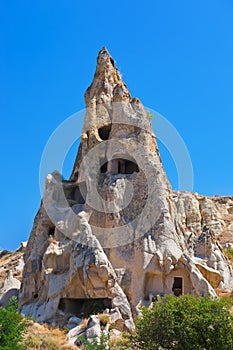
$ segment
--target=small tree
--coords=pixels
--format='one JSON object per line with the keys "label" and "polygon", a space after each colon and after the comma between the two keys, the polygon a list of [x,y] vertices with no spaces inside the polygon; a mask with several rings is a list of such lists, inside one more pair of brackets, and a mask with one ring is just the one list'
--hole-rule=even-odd
{"label": "small tree", "polygon": [[150,309],[143,308],[142,315],[138,320],[136,326],[137,327],[136,334],[133,338],[133,342],[139,349],[156,350],[168,349],[183,350],[232,350],[233,338],[233,318],[230,314],[229,310],[231,305],[229,300],[214,300],[208,297],[198,298],[197,299],[190,295],[185,295],[177,298],[173,296],[167,296],[162,299],[162,302],[155,302]]}
{"label": "small tree", "polygon": [[99,341],[97,337],[93,337],[91,343],[83,336],[77,338],[84,344],[84,349],[87,350],[105,350],[110,349],[108,342],[110,338],[110,334],[108,333],[104,333],[104,331],[101,335]]}
{"label": "small tree", "polygon": [[3,350],[21,350],[25,348],[22,343],[23,337],[24,332],[26,327],[26,320],[18,312],[18,306],[16,297],[13,297],[10,301],[5,309],[0,307],[0,349]]}

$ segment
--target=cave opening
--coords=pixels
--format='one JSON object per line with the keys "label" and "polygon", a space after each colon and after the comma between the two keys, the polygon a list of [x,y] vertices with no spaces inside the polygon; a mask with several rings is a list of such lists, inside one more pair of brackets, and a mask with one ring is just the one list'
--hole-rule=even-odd
{"label": "cave opening", "polygon": [[98,129],[98,133],[100,138],[103,140],[108,140],[109,138],[110,133],[111,129],[111,124],[107,125],[106,125]]}
{"label": "cave opening", "polygon": [[172,289],[173,293],[175,296],[179,296],[183,294],[183,278],[181,277],[176,277],[175,276],[173,285]]}
{"label": "cave opening", "polygon": [[132,174],[135,172],[139,172],[139,168],[136,162],[130,160],[122,159],[114,159],[113,161],[115,164],[114,169],[115,167],[115,173],[118,174]]}
{"label": "cave opening", "polygon": [[49,226],[49,230],[48,235],[50,236],[54,236],[55,232],[55,226],[51,226],[50,228]]}
{"label": "cave opening", "polygon": [[62,311],[66,313],[71,314],[78,317],[87,317],[93,314],[95,314],[103,312],[106,308],[111,309],[111,299],[105,298],[101,298],[93,299],[89,298],[84,299],[74,298],[61,298],[59,304],[58,308]]}

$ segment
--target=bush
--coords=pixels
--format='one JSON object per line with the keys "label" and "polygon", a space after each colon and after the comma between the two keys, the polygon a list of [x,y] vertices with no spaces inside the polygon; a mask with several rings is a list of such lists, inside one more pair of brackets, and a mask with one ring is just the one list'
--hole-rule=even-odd
{"label": "bush", "polygon": [[233,319],[229,311],[231,304],[228,300],[213,300],[208,297],[198,298],[197,299],[190,295],[185,295],[177,298],[173,296],[167,296],[163,298],[161,302],[155,302],[150,309],[143,308],[141,317],[136,321],[136,333],[133,339],[133,343],[138,349],[157,350],[167,349],[184,350],[208,350],[212,349],[219,350],[232,350],[233,338]]}
{"label": "bush", "polygon": [[110,349],[109,345],[108,344],[110,338],[110,334],[108,332],[107,334],[103,332],[101,335],[99,343],[98,341],[99,340],[95,337],[92,338],[92,343],[88,343],[90,342],[84,337],[79,337],[79,338],[84,345],[84,349],[87,350],[105,350]]}
{"label": "bush", "polygon": [[0,307],[0,349],[3,350],[20,350],[24,349],[23,342],[22,344],[23,339],[23,335],[25,331],[26,327],[26,320],[19,314],[18,309],[17,298],[13,297],[10,301],[5,309]]}

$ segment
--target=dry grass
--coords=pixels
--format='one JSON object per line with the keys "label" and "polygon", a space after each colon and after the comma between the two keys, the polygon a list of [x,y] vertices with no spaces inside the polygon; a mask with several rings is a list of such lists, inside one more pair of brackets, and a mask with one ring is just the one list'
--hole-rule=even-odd
{"label": "dry grass", "polygon": [[57,242],[55,238],[51,235],[50,235],[48,240],[50,244],[53,243],[53,244],[57,244]]}
{"label": "dry grass", "polygon": [[57,328],[50,327],[46,324],[42,325],[35,323],[31,321],[29,324],[28,331],[25,337],[25,341],[27,345],[26,349],[29,350],[78,350],[77,346],[71,345],[66,342],[66,336],[65,332]]}
{"label": "dry grass", "polygon": [[120,335],[118,336],[111,336],[109,341],[108,344],[111,348],[112,349],[118,349],[121,347],[119,346],[123,344],[122,336]]}
{"label": "dry grass", "polygon": [[80,325],[84,331],[87,327],[88,323],[88,318],[84,318],[83,320],[82,318],[82,321]]}
{"label": "dry grass", "polygon": [[109,321],[110,321],[110,317],[109,314],[100,313],[99,315],[98,313],[99,322],[100,320],[101,325],[106,326]]}

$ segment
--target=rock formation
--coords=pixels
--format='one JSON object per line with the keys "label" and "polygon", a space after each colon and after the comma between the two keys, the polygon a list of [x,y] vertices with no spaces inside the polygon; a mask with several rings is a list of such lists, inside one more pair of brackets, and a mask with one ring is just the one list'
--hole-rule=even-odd
{"label": "rock formation", "polygon": [[141,304],[146,305],[158,295],[191,293],[195,295],[216,295],[215,289],[231,290],[232,286],[232,271],[216,237],[226,229],[223,216],[232,214],[232,202],[229,198],[229,207],[223,207],[220,197],[213,200],[193,194],[185,193],[173,193],[163,168],[157,145],[146,110],[137,98],[132,98],[108,51],[104,47],[98,55],[96,72],[92,83],[85,93],[86,113],[81,141],[72,173],[68,181],[63,180],[60,174],[56,171],[47,176],[43,201],[35,219],[24,257],[25,264],[20,294],[20,301],[22,313],[36,317],[39,322],[63,320],[72,316],[80,317],[108,309],[110,314],[119,313],[123,321],[121,330],[131,330],[133,326],[132,316]]}
{"label": "rock formation", "polygon": [[23,257],[23,253],[26,246],[26,242],[22,242],[20,247],[14,252],[10,252],[6,250],[2,250],[0,253],[0,306],[5,307],[9,301],[12,296],[18,297],[18,295],[21,283],[22,271],[24,266]]}
{"label": "rock formation", "polygon": [[6,307],[8,303],[13,296],[18,296],[18,294],[20,287],[20,282],[18,279],[14,278],[11,270],[9,270],[8,274],[5,280],[1,289],[0,290],[0,306],[5,307]]}

